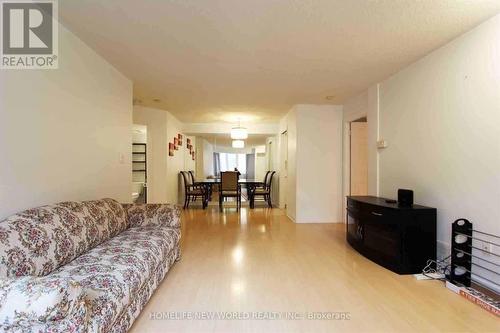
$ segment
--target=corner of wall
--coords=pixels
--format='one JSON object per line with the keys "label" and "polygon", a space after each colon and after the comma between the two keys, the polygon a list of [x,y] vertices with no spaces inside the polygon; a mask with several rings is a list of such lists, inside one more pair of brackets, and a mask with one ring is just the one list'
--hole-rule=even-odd
{"label": "corner of wall", "polygon": [[380,192],[379,185],[380,180],[379,169],[379,152],[377,146],[377,141],[379,140],[380,126],[380,84],[377,83],[368,89],[368,107],[367,111],[368,129],[369,154],[368,159],[368,195],[378,196]]}

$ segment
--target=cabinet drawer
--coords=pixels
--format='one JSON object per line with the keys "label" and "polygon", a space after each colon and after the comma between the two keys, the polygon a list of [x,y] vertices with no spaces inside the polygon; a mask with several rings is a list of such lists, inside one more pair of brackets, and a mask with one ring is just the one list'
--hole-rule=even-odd
{"label": "cabinet drawer", "polygon": [[362,208],[362,219],[368,223],[375,223],[392,224],[397,223],[398,218],[400,218],[400,214],[396,211],[391,209],[380,207],[373,206],[367,205]]}

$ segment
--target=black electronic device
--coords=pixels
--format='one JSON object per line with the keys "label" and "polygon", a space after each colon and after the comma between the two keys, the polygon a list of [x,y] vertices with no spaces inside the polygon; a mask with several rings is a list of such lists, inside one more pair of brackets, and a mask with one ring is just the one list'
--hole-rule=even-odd
{"label": "black electronic device", "polygon": [[398,189],[398,204],[402,206],[404,206],[411,207],[413,204],[414,195],[412,190],[404,189]]}

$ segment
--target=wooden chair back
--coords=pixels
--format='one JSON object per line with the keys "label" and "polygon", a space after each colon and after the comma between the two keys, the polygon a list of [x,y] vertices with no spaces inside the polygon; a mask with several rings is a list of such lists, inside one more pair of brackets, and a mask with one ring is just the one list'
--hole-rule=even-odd
{"label": "wooden chair back", "polygon": [[276,172],[277,171],[270,171],[269,170],[270,174],[266,180],[268,182],[264,183],[266,184],[266,189],[270,191],[271,189],[273,177]]}
{"label": "wooden chair back", "polygon": [[194,184],[195,182],[194,171],[190,170],[189,172],[188,170],[191,179],[191,183]]}
{"label": "wooden chair back", "polygon": [[190,177],[185,170],[180,172],[181,173],[184,181],[184,184],[185,190],[188,190],[191,185],[193,185],[193,184]]}
{"label": "wooden chair back", "polygon": [[221,191],[237,191],[238,189],[238,172],[232,171],[227,171],[225,172],[221,172]]}
{"label": "wooden chair back", "polygon": [[264,185],[267,185],[267,180],[269,175],[271,171],[267,171],[265,175],[264,182],[263,181]]}

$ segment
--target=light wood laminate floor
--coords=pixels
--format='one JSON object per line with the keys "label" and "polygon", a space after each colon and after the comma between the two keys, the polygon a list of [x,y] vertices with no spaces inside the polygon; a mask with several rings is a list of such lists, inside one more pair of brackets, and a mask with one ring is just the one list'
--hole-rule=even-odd
{"label": "light wood laminate floor", "polygon": [[[206,210],[192,209],[183,212],[182,243],[182,259],[173,267],[133,326],[130,332],[338,332],[500,332],[500,320],[445,288],[441,281],[417,281],[411,276],[401,276],[384,269],[361,256],[345,242],[344,224],[295,224],[288,219],[282,210],[262,208],[251,210],[243,208],[239,214],[232,208],[225,209],[225,213],[219,213],[218,209],[210,207]],[[241,316],[280,312],[303,314],[314,312],[349,312],[350,320],[185,320],[151,319],[151,312],[160,312],[164,316],[200,315],[204,312],[225,312],[235,311]]]}

